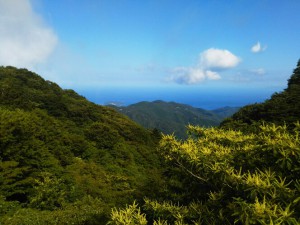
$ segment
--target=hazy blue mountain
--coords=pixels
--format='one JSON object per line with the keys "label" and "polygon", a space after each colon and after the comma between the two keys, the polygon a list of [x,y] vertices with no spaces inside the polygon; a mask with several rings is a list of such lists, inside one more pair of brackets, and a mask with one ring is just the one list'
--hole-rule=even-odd
{"label": "hazy blue mountain", "polygon": [[173,102],[166,102],[158,100],[157,101],[149,102],[144,101],[134,104],[127,106],[122,107],[114,105],[109,105],[141,125],[149,129],[153,129],[156,128],[166,134],[170,134],[174,133],[177,137],[186,137],[186,125],[190,124],[195,125],[206,126],[204,127],[218,126],[223,119],[230,116],[237,111],[237,108],[233,108],[227,107],[218,109],[211,111],[193,107],[185,104],[181,104]]}
{"label": "hazy blue mountain", "polygon": [[210,110],[224,119],[229,117],[233,115],[235,113],[241,108],[239,107],[231,107],[228,106],[224,107],[212,110]]}

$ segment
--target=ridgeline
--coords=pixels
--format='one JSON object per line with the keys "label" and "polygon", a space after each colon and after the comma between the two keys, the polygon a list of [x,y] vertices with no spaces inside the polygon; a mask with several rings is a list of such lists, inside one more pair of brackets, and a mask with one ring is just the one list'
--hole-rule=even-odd
{"label": "ridgeline", "polygon": [[159,100],[151,102],[141,102],[124,107],[109,105],[111,107],[117,110],[121,113],[128,116],[131,119],[146,128],[151,129],[156,129],[160,131],[165,134],[170,134],[174,133],[178,138],[187,138],[187,125],[196,125],[206,127],[215,127],[219,125],[224,119],[230,116],[240,108],[234,107],[227,107],[221,108],[214,110],[205,110],[200,108],[196,108],[188,105],[172,102],[166,102]]}

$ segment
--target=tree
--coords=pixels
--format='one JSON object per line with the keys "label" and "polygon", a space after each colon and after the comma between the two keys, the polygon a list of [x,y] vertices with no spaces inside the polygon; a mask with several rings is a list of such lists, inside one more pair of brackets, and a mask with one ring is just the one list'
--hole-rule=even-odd
{"label": "tree", "polygon": [[300,85],[300,60],[299,58],[297,65],[297,66],[294,70],[292,75],[291,76],[288,81],[288,89],[290,89],[295,85]]}

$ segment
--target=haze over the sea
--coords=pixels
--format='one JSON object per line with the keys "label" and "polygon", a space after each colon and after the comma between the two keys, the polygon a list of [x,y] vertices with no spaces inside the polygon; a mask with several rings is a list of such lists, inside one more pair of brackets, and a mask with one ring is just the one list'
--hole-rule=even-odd
{"label": "haze over the sea", "polygon": [[236,107],[236,106],[240,107],[249,104],[262,102],[269,98],[270,98],[270,92],[276,92],[276,88],[270,90],[257,88],[249,91],[249,89],[243,90],[242,88],[234,90],[226,89],[220,89],[219,91],[211,90],[201,90],[195,88],[186,92],[186,87],[181,89],[175,88],[166,90],[162,88],[157,88],[155,92],[150,89],[143,89],[142,87],[117,89],[108,88],[85,90],[79,90],[80,95],[81,94],[91,101],[101,105],[114,104],[121,106],[125,106],[143,101],[153,101],[158,100],[171,101],[190,105],[194,107],[209,109],[214,109],[226,106]]}

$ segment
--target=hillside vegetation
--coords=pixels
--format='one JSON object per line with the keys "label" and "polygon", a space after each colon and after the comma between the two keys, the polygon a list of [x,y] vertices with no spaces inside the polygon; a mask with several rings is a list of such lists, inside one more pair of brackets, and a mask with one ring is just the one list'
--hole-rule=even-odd
{"label": "hillside vegetation", "polygon": [[40,218],[42,225],[44,219],[52,220],[58,216],[58,224],[71,223],[73,217],[80,221],[93,221],[93,217],[101,216],[108,217],[111,206],[122,205],[136,199],[142,199],[144,195],[151,195],[152,191],[156,190],[160,179],[160,161],[156,149],[160,136],[145,129],[110,108],[95,105],[71,90],[64,90],[54,83],[43,79],[39,76],[25,69],[17,69],[13,67],[0,67],[0,224],[19,224],[21,220],[29,219],[25,224],[36,224],[35,217]]}
{"label": "hillside vegetation", "polygon": [[171,102],[166,102],[158,100],[159,101],[147,102],[141,102],[124,107],[110,106],[114,108],[134,121],[146,128],[151,129],[157,129],[166,134],[170,134],[174,133],[178,138],[187,138],[187,132],[186,125],[197,125],[205,127],[209,127],[218,126],[224,118],[228,117],[238,110],[238,108],[227,107],[214,110],[211,111],[193,107],[188,105]]}
{"label": "hillside vegetation", "polygon": [[[221,127],[206,128],[192,125],[188,126],[188,138],[182,141],[173,135],[160,135],[156,130],[152,131],[146,130],[112,109],[92,104],[71,90],[63,90],[56,85],[26,70],[8,67],[0,69],[0,90],[2,90],[0,116],[0,224],[99,224],[122,225],[181,225],[258,224],[295,225],[300,224],[300,135],[299,110],[299,74],[300,61],[288,82],[288,88],[281,93],[275,94],[259,108],[255,105],[245,107],[223,123]],[[271,110],[267,109],[265,103],[275,108],[276,102],[284,105]],[[255,109],[255,113],[249,109]]]}
{"label": "hillside vegetation", "polygon": [[300,144],[299,138],[300,124],[298,123],[294,132],[290,133],[283,127],[269,126],[260,126],[260,134],[244,134],[239,131],[226,130],[211,128],[189,127],[192,136],[187,140],[183,142],[177,140],[172,136],[165,136],[161,142],[160,147],[162,153],[168,163],[179,170],[172,170],[170,174],[171,179],[170,186],[173,192],[172,201],[168,199],[164,201],[146,198],[143,205],[133,204],[128,206],[124,209],[112,210],[111,224],[137,224],[141,225],[148,224],[164,225],[171,224],[192,224],[196,225],[205,224],[210,225],[229,224],[300,224]]}

